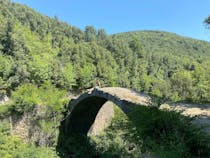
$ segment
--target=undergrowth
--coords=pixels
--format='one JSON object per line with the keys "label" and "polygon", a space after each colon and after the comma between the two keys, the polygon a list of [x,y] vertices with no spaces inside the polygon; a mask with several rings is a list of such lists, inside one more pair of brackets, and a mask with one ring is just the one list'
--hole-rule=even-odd
{"label": "undergrowth", "polygon": [[100,157],[105,158],[112,157],[127,158],[131,157],[138,158],[142,156],[164,158],[206,158],[210,157],[208,144],[210,143],[210,137],[203,133],[202,130],[191,124],[192,118],[184,116],[177,112],[161,111],[153,107],[147,107],[137,106],[139,107],[132,108],[130,113],[126,115],[119,108],[115,107],[115,116],[110,125],[110,126],[97,136],[88,137],[75,134],[67,136],[68,137],[63,136],[62,143],[58,149],[61,158],[66,158],[70,155],[73,155],[77,157],[85,156],[86,157]]}

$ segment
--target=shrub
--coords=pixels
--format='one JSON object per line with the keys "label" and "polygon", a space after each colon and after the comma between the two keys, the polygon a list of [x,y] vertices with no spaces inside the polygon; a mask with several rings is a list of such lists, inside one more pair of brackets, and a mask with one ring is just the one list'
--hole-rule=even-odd
{"label": "shrub", "polygon": [[[208,147],[208,143],[210,143],[210,137],[192,124],[192,118],[184,116],[177,112],[169,111],[160,111],[159,109],[152,107],[146,107],[138,106],[132,110],[132,111],[129,115],[130,120],[134,123],[137,128],[139,135],[143,138],[144,142],[144,148],[149,149],[147,150],[152,150],[158,154],[162,155],[166,154],[164,157],[172,157],[172,156],[165,156],[167,155],[172,155],[175,157],[205,157],[210,156],[209,153],[210,149]],[[159,156],[162,157],[164,156]]]}
{"label": "shrub", "polygon": [[18,87],[12,94],[13,105],[13,109],[17,112],[22,113],[32,110],[35,106],[41,104],[41,100],[40,100],[38,87],[32,84],[25,84],[23,85]]}
{"label": "shrub", "polygon": [[18,87],[12,94],[13,106],[13,110],[17,112],[22,113],[29,111],[30,111],[37,105],[49,106],[48,107],[48,112],[52,113],[54,111],[61,111],[63,108],[63,106],[66,102],[66,95],[65,97],[66,92],[61,90],[59,90],[53,86],[50,82],[46,82],[39,87],[38,87],[32,84],[25,84]]}

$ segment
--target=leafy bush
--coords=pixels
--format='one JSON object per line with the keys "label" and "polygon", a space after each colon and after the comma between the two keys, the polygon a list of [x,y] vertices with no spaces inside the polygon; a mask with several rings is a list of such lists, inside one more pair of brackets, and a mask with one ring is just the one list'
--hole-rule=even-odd
{"label": "leafy bush", "polygon": [[36,105],[40,105],[41,103],[41,99],[40,99],[38,87],[32,84],[25,84],[17,88],[17,90],[12,93],[13,106],[14,110],[20,113],[21,113],[32,110],[35,106]]}
{"label": "leafy bush", "polygon": [[50,82],[46,82],[39,87],[38,87],[32,84],[25,84],[21,86],[20,86],[12,93],[12,97],[13,103],[12,102],[13,108],[13,110],[19,112],[19,113],[23,113],[29,111],[31,111],[36,105],[47,106],[49,111],[48,112],[50,113],[54,111],[62,112],[63,106],[66,102],[66,92],[61,90],[59,90],[53,86]]}
{"label": "leafy bush", "polygon": [[36,147],[33,145],[29,143],[25,143],[19,138],[15,136],[11,136],[10,133],[10,128],[9,123],[5,121],[3,123],[1,120],[0,125],[0,157],[3,158],[46,158],[44,157],[53,158],[57,158],[56,152],[51,148],[40,147]]}
{"label": "leafy bush", "polygon": [[3,158],[46,158],[44,157],[53,158],[57,158],[56,152],[49,148],[40,147],[36,147],[33,145],[22,142],[22,140],[14,136],[2,136],[1,134],[0,141],[0,157]]}
{"label": "leafy bush", "polygon": [[13,107],[9,104],[5,104],[7,105],[1,105],[0,108],[0,118],[3,118],[1,119],[5,118],[5,117],[10,115],[11,113],[11,107]]}
{"label": "leafy bush", "polygon": [[177,112],[169,111],[160,111],[159,109],[152,107],[145,107],[137,106],[129,115],[130,120],[134,123],[138,130],[140,135],[144,141],[143,146],[145,149],[154,151],[158,155],[163,155],[159,157],[178,157],[176,158],[183,157],[206,157],[210,156],[208,144],[210,143],[210,137],[206,134],[200,129],[196,127],[192,124],[192,118],[184,116]]}
{"label": "leafy bush", "polygon": [[0,117],[5,117],[6,115],[13,114],[17,115],[18,114],[22,115],[25,114],[27,115],[31,113],[35,109],[36,114],[33,118],[29,118],[33,123],[39,127],[46,136],[50,145],[54,146],[57,140],[58,128],[60,124],[60,122],[63,116],[62,113],[64,110],[64,105],[66,105],[68,101],[67,96],[66,98],[66,93],[64,90],[60,90],[55,87],[49,82],[46,81],[45,83],[38,87],[38,86],[31,84],[25,84],[21,86],[20,86],[12,93],[12,97],[11,98],[12,102],[8,105],[4,105],[0,106]]}

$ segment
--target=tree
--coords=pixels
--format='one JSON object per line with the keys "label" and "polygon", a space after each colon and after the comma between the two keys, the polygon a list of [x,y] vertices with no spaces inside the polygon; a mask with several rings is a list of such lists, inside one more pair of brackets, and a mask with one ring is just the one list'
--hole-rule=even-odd
{"label": "tree", "polygon": [[76,76],[75,72],[71,63],[67,63],[67,64],[63,66],[59,66],[58,69],[54,69],[54,73],[53,77],[54,76],[56,81],[55,81],[58,87],[63,89],[70,90],[71,90],[73,86],[76,86]]}
{"label": "tree", "polygon": [[173,90],[172,96],[173,94],[172,99],[173,97],[175,101],[180,100],[187,100],[191,98],[192,90],[193,92],[192,81],[193,81],[192,78],[191,73],[185,70],[184,71],[180,71],[175,73],[175,75],[174,73],[171,80],[172,92]]}
{"label": "tree", "polygon": [[13,26],[14,28],[13,23],[12,21],[8,21],[7,23],[7,27],[5,31],[5,35],[1,40],[1,42],[3,47],[2,52],[7,55],[13,55],[14,53],[14,47],[15,47],[13,38],[12,36],[14,32],[13,29],[14,31]]}
{"label": "tree", "polygon": [[52,74],[52,66],[53,60],[51,55],[46,53],[47,54],[37,55],[33,55],[33,60],[29,62],[29,69],[31,76],[31,77],[35,83],[40,84],[49,79],[50,79],[50,78]]}
{"label": "tree", "polygon": [[204,20],[204,24],[206,24],[206,27],[209,28],[210,28],[210,16],[209,16]]}
{"label": "tree", "polygon": [[11,72],[12,74],[13,61],[12,59],[7,57],[8,56],[2,55],[0,52],[0,64],[1,62],[0,67],[0,76],[5,79],[7,79],[10,75]]}
{"label": "tree", "polygon": [[27,112],[33,109],[36,105],[40,105],[41,104],[41,100],[39,96],[38,87],[32,84],[25,84],[23,85],[18,87],[12,94],[12,99],[14,103],[13,106],[13,110],[19,113],[22,113]]}
{"label": "tree", "polygon": [[82,68],[79,70],[78,79],[78,83],[79,87],[83,89],[92,87],[95,83],[96,82],[94,78],[96,73],[95,67],[91,64],[85,63],[87,64],[84,64]]}
{"label": "tree", "polygon": [[96,40],[96,38],[97,32],[93,26],[86,26],[85,29],[85,41],[87,42],[91,42]]}
{"label": "tree", "polygon": [[138,58],[142,58],[143,56],[143,52],[142,48],[141,43],[138,37],[134,36],[133,36],[131,41],[129,42],[129,46],[132,50],[137,56]]}

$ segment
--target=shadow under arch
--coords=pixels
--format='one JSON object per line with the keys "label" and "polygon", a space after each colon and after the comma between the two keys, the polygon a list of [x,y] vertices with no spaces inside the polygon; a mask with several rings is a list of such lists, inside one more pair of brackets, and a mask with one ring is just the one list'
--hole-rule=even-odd
{"label": "shadow under arch", "polygon": [[105,103],[108,100],[104,98],[98,98],[100,97],[92,96],[94,97],[90,97],[83,100],[76,105],[69,116],[65,122],[65,129],[64,129],[66,134],[70,133],[74,133],[87,134],[96,117],[97,114],[100,109]]}
{"label": "shadow under arch", "polygon": [[[69,143],[73,145],[72,141],[76,141],[82,144],[79,144],[87,149],[89,151],[95,151],[94,147],[89,144],[89,141],[87,135],[88,132],[94,122],[97,115],[102,106],[105,105],[106,102],[110,101],[120,108],[125,114],[129,113],[130,109],[135,106],[138,105],[131,101],[129,97],[128,98],[124,98],[119,96],[115,93],[111,93],[106,91],[106,90],[95,88],[84,93],[77,98],[70,101],[68,111],[70,111],[66,114],[66,118],[65,120],[61,122],[60,130],[58,139],[57,152],[59,152],[59,156],[63,158],[65,158],[69,156],[69,152],[65,153],[69,149],[65,149],[62,147],[67,146],[69,146],[64,143]],[[71,140],[68,142],[69,138],[73,136],[73,137],[78,140]],[[133,95],[137,95],[137,93],[132,91],[132,93],[131,97],[133,97]],[[74,149],[71,149],[72,153],[74,153]],[[121,88],[118,90],[122,90],[125,88]],[[141,97],[143,96],[138,96]]]}
{"label": "shadow under arch", "polygon": [[[149,101],[148,100],[145,96],[139,95],[139,93],[130,90],[125,88],[115,87],[108,87],[104,88],[94,88],[87,91],[81,95],[76,99],[70,101],[69,106],[69,114],[66,119],[64,125],[65,126],[64,130],[66,134],[74,132],[83,134],[87,134],[87,133],[94,121],[98,112],[103,105],[108,101],[114,102],[113,103],[117,106],[118,106],[126,115],[131,107],[130,105],[134,106],[138,104],[147,105]],[[122,93],[124,93],[127,95],[118,95]]]}

